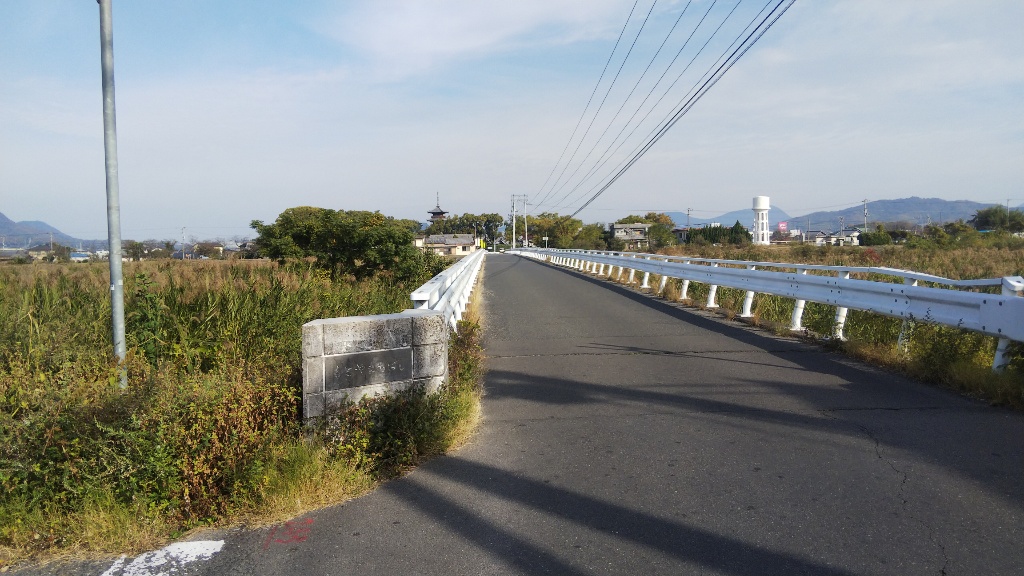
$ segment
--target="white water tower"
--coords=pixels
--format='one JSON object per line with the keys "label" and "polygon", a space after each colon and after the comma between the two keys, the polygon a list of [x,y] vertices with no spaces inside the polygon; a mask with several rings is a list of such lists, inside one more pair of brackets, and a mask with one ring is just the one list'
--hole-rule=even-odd
{"label": "white water tower", "polygon": [[770,245],[770,236],[768,216],[769,210],[769,197],[765,196],[757,196],[753,198],[754,224],[753,244],[758,245]]}

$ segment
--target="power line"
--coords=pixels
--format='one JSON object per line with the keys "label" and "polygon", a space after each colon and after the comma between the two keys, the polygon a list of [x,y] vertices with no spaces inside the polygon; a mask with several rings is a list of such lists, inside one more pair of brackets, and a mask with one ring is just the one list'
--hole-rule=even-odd
{"label": "power line", "polygon": [[701,87],[657,132],[615,175],[578,209],[571,215],[574,217],[602,194],[630,168],[686,114],[728,71],[778,20],[792,5],[796,0],[790,0],[780,11],[779,9],[786,0],[780,0],[779,4],[757,26],[716,70],[712,76]]}
{"label": "power line", "polygon": [[560,155],[544,183],[541,187],[540,192],[542,193],[551,177],[557,169],[566,151],[573,140],[579,127],[586,115],[595,94],[601,83],[622,38],[639,0],[635,0],[624,24],[595,86],[580,117]]}
{"label": "power line", "polygon": [[[729,13],[719,24],[690,61],[663,93],[651,108],[616,148],[611,153],[616,153],[621,149],[671,91],[729,19],[738,7],[738,2]],[[768,0],[731,43],[673,107],[674,111],[695,93],[693,92],[711,72],[716,64],[720,63],[747,32],[752,29],[757,29],[755,25],[774,0]],[[626,163],[629,157],[643,147],[643,142],[640,143],[621,161],[611,170],[613,171],[603,178],[607,178]],[[612,159],[609,154],[604,161],[591,172],[587,179]],[[645,141],[657,133],[657,127],[645,136]],[[671,112],[661,120],[660,126],[672,116]],[[599,187],[599,183],[590,188],[588,192],[592,192]],[[566,204],[575,203],[575,199]]]}
{"label": "power line", "polygon": [[639,38],[646,26],[658,0],[655,0],[652,4],[639,29],[631,45],[614,76],[605,93],[602,100],[590,121],[586,130],[580,139],[572,154],[553,185],[552,190],[558,184],[567,169],[572,163],[582,144],[588,135],[617,81],[625,65],[633,51]]}
{"label": "power line", "polygon": [[[565,187],[572,180],[600,143],[618,118],[621,113],[660,54],[662,50],[678,26],[680,22],[685,15],[693,0],[689,0],[683,10],[682,10],[649,62],[643,72],[634,84],[633,88],[629,92],[605,128],[576,168],[566,181],[556,191],[553,187],[549,194],[556,193]],[[546,196],[536,203],[539,207],[548,196]],[[648,98],[645,97],[644,101],[640,105],[641,108]],[[669,67],[675,62],[674,58]],[[712,2],[712,8],[715,2]],[[663,71],[662,77],[665,76]],[[635,117],[636,112],[632,115]]]}
{"label": "power line", "polygon": [[[622,135],[624,131],[628,128],[675,63],[686,48],[717,2],[714,0],[710,5],[675,55],[654,84],[609,145],[579,183],[560,197],[559,201],[563,200],[580,188],[606,161],[609,152]],[[626,137],[623,141],[612,153],[617,152],[634,133],[657,107],[678,80],[689,68],[690,64],[700,55],[700,51],[698,51],[672,84],[666,90],[662,97],[658,99],[637,125]],[[689,2],[680,17],[684,14],[689,6]]]}
{"label": "power line", "polygon": [[[712,2],[682,46],[662,73],[658,80],[651,88],[646,96],[596,162],[573,188],[560,197],[558,201],[564,201],[577,191],[611,160],[611,156],[618,152],[629,140],[651,115],[682,78],[712,40],[731,17],[743,0],[739,0],[733,7],[712,33],[708,37],[700,48],[693,56],[672,82],[633,128],[619,144],[615,146],[624,131],[628,128],[682,53],[709,15],[716,2]],[[744,30],[748,29],[758,16],[754,17]],[[758,14],[762,14],[767,5],[767,3]],[[575,200],[565,203],[570,206]]]}

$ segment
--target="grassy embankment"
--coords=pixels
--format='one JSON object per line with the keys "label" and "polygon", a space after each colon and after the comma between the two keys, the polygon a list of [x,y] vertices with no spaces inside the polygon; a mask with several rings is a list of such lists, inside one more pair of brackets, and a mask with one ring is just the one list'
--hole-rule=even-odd
{"label": "grassy embankment", "polygon": [[[904,323],[900,320],[850,309],[844,331],[847,341],[825,340],[827,344],[853,356],[905,374],[914,378],[948,387],[995,404],[1024,410],[1024,346],[1011,344],[1011,363],[1003,374],[995,374],[990,370],[998,339],[961,329],[938,326],[921,320],[910,323],[908,345],[905,350],[896,346]],[[875,247],[819,247],[800,245],[789,247],[672,247],[664,253],[710,258],[815,264],[839,266],[888,267],[927,273],[951,279],[969,279],[1024,275],[1024,248],[975,247],[962,249],[909,249],[899,246]],[[757,293],[752,310],[754,323],[787,333],[794,300]],[[835,332],[835,306],[807,302],[802,322],[810,336],[827,337]],[[716,295],[720,311],[731,318],[741,312],[745,292],[720,286]],[[691,283],[687,302],[698,306],[706,302],[708,290],[707,284]],[[680,296],[680,281],[667,283],[664,298],[675,301]],[[649,283],[656,289],[660,279],[655,276]],[[995,287],[987,292],[1000,293]],[[852,277],[869,278],[866,274]]]}
{"label": "grassy embankment", "polygon": [[395,312],[408,307],[410,291],[435,271],[404,284],[382,276],[365,281],[335,280],[306,264],[161,262],[125,265],[128,389],[119,389],[118,366],[111,360],[109,290],[106,264],[0,266],[0,566],[26,558],[66,554],[129,552],[154,546],[195,527],[239,521],[258,523],[277,520],[361,494],[428,456],[442,452],[468,435],[477,415],[481,366],[476,322],[464,322],[451,345],[449,386],[428,398],[420,389],[360,403],[328,419],[311,435],[301,428],[299,398],[301,384],[300,325],[315,318]]}

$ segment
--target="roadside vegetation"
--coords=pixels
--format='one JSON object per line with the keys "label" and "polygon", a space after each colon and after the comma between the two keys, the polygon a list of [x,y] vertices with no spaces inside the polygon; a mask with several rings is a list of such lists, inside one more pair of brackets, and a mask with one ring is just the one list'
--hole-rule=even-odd
{"label": "roadside vegetation", "polygon": [[[370,214],[308,211],[326,242],[332,229],[364,243],[331,261],[308,251],[283,219],[260,230],[267,252],[282,247],[292,252],[272,255],[277,260],[180,262],[167,260],[125,264],[128,358],[120,366],[111,357],[108,271],[106,263],[0,265],[0,567],[19,560],[65,554],[125,553],[154,546],[194,528],[232,522],[267,523],[352,497],[465,439],[477,416],[481,370],[478,324],[465,320],[450,344],[450,380],[440,393],[427,396],[421,388],[348,406],[311,428],[301,424],[301,324],[317,318],[397,312],[408,307],[410,292],[448,264],[443,259],[404,250],[413,233],[405,224]],[[119,388],[121,369],[127,372],[127,388]],[[348,257],[363,248],[365,259]]]}

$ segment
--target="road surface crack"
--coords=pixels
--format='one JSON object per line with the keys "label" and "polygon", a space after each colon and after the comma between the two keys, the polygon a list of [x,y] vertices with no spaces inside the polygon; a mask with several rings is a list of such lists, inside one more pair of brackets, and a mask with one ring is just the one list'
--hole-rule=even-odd
{"label": "road surface crack", "polygon": [[[909,481],[909,474],[897,466],[895,460],[885,457],[880,440],[871,429],[864,425],[856,422],[850,422],[865,436],[873,442],[876,458],[885,463],[899,478],[899,485],[896,494],[904,515],[920,525],[927,530],[929,541],[938,548],[943,561],[938,571],[939,576],[946,576],[949,558],[945,547],[939,539],[935,529],[931,525],[915,515],[909,507],[910,503],[906,493]],[[822,415],[834,421],[840,421],[835,413],[845,410],[839,409],[821,410]],[[926,407],[924,408],[901,408],[879,409],[892,411],[911,410],[935,410],[939,408]]]}

